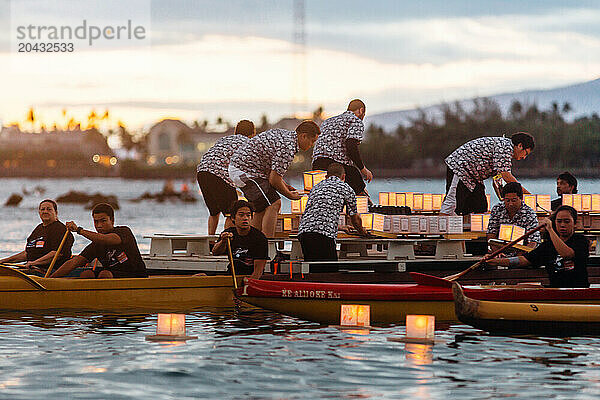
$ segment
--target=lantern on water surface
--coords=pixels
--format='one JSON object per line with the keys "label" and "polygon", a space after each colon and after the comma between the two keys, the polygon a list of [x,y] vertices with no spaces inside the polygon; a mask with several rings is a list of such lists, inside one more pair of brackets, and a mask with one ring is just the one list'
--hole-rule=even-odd
{"label": "lantern on water surface", "polygon": [[369,327],[370,325],[370,305],[346,305],[342,304],[340,312],[340,326]]}
{"label": "lantern on water surface", "polygon": [[431,315],[406,315],[406,337],[413,339],[426,339],[431,340],[434,338],[435,330],[435,316]]}
{"label": "lantern on water surface", "polygon": [[183,341],[198,338],[194,336],[186,336],[185,315],[183,314],[158,314],[157,321],[156,335],[145,336],[147,340],[158,341]]}

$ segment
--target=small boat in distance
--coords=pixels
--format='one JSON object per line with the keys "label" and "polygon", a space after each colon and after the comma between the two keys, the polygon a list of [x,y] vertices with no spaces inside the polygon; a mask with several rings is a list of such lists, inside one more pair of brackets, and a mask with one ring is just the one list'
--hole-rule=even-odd
{"label": "small boat in distance", "polygon": [[[462,288],[458,283],[454,283],[452,288],[457,318],[464,323],[493,334],[503,334],[507,335],[522,334],[536,334],[544,336],[561,336],[600,335],[600,305],[596,303],[592,304],[578,304],[537,302],[497,301],[477,300],[466,296]],[[558,289],[567,291],[574,290],[588,290],[586,289]]]}

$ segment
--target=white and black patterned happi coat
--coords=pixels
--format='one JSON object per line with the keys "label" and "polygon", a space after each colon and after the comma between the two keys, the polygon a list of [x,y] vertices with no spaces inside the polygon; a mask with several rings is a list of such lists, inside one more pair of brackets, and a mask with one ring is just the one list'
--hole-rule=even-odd
{"label": "white and black patterned happi coat", "polygon": [[352,161],[348,156],[346,150],[346,139],[353,139],[362,141],[364,130],[364,122],[351,111],[347,111],[339,115],[332,117],[324,121],[320,128],[321,132],[314,146],[313,155],[313,161],[319,158],[329,158],[339,163],[349,165],[353,165]]}
{"label": "white and black patterned happi coat", "polygon": [[482,137],[470,141],[462,145],[446,158],[445,161],[448,166],[459,178],[470,191],[473,191],[477,183],[483,183],[483,181],[501,172],[511,171],[514,146],[511,139],[502,137]]}
{"label": "white and black patterned happi coat", "polygon": [[235,151],[245,145],[251,139],[243,135],[235,134],[220,138],[202,157],[200,162],[197,167],[197,172],[208,172],[221,178],[234,188],[235,186],[229,177],[228,168],[231,159]]}
{"label": "white and black patterned happi coat", "polygon": [[[487,231],[488,234],[493,234],[498,236],[501,224],[506,224],[515,225],[525,229],[526,231],[534,229],[538,226],[538,219],[534,209],[523,203],[521,207],[511,219],[510,217],[504,203],[499,203],[492,208]],[[531,235],[525,240],[525,244],[533,242],[540,244],[541,240],[541,236],[539,231]]]}
{"label": "white and black patterned happi coat", "polygon": [[258,178],[269,179],[270,172],[275,171],[279,176],[284,176],[299,149],[297,141],[297,132],[283,129],[270,129],[250,139],[247,144],[239,148],[234,154],[231,160],[231,165],[242,171],[250,178]]}
{"label": "white and black patterned happi coat", "polygon": [[315,185],[310,192],[305,211],[301,218],[298,233],[318,233],[333,239],[337,237],[339,217],[345,204],[348,215],[353,215],[357,213],[356,197],[353,189],[339,178],[335,176],[331,176]]}

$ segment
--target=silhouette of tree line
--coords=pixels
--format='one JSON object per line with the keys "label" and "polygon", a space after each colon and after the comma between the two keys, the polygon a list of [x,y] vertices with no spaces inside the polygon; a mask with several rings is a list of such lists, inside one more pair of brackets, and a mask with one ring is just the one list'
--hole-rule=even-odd
{"label": "silhouette of tree line", "polygon": [[413,118],[407,126],[400,125],[390,134],[380,127],[372,125],[368,128],[366,138],[361,145],[361,153],[368,168],[383,169],[416,168],[436,166],[445,169],[443,161],[450,153],[465,142],[478,137],[508,135],[520,131],[528,132],[535,138],[536,146],[531,156],[518,165],[523,168],[553,169],[594,168],[600,167],[600,118],[597,113],[569,121],[565,119],[566,115],[573,111],[570,103],[559,104],[554,102],[548,110],[541,110],[535,105],[525,105],[516,100],[512,103],[507,113],[503,114],[498,104],[491,99],[475,99],[467,111],[460,103],[443,104],[435,115],[427,114],[421,109],[417,118]]}

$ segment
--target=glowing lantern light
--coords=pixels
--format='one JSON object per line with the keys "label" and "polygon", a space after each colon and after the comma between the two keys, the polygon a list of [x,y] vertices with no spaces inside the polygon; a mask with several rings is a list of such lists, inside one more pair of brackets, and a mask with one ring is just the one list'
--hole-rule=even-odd
{"label": "glowing lantern light", "polygon": [[562,197],[562,205],[573,206],[573,195],[571,194],[563,194]]}
{"label": "glowing lantern light", "polygon": [[286,231],[291,231],[292,229],[292,218],[284,218],[283,221],[283,230]]}
{"label": "glowing lantern light", "polygon": [[[514,240],[521,236],[523,236],[525,232],[524,228],[518,226],[506,224],[501,224],[499,234],[499,239],[509,242]],[[517,243],[519,244],[523,244],[523,239]]]}
{"label": "glowing lantern light", "polygon": [[389,192],[389,206],[397,206],[397,194],[394,192]]}
{"label": "glowing lantern light", "polygon": [[592,194],[592,211],[595,212],[600,212],[600,194]]}
{"label": "glowing lantern light", "polygon": [[421,211],[425,208],[423,206],[424,204],[424,195],[420,193],[415,193],[413,196],[413,209],[416,210]]}
{"label": "glowing lantern light", "polygon": [[357,210],[359,214],[364,213],[368,213],[368,197],[366,196],[356,196],[357,200]]}
{"label": "glowing lantern light", "polygon": [[396,193],[396,205],[399,206],[406,206],[406,194],[404,193]]}
{"label": "glowing lantern light", "polygon": [[532,194],[524,194],[523,196],[523,200],[525,204],[534,210],[536,210],[536,196]]}
{"label": "glowing lantern light", "polygon": [[301,206],[301,210],[303,214],[305,212],[308,200],[308,196],[304,195],[306,196],[302,196],[301,200],[300,198]]}
{"label": "glowing lantern light", "polygon": [[470,218],[471,222],[471,231],[474,232],[481,232],[484,230],[483,227],[483,214],[471,214]]}
{"label": "glowing lantern light", "polygon": [[410,192],[406,192],[408,193],[405,193],[405,206],[410,207],[412,210],[414,206],[413,199],[414,201],[414,193]]}
{"label": "glowing lantern light", "polygon": [[433,211],[433,194],[428,193],[423,195],[423,211]]}
{"label": "glowing lantern light", "polygon": [[302,213],[301,202],[300,200],[291,200],[291,212],[294,213]]}
{"label": "glowing lantern light", "polygon": [[538,207],[537,206],[537,211],[550,212],[551,210],[551,197],[548,193],[544,195],[537,195],[536,199]]}
{"label": "glowing lantern light", "polygon": [[592,211],[592,195],[590,194],[582,194],[581,197],[581,211],[586,212],[588,212]]}
{"label": "glowing lantern light", "polygon": [[486,194],[487,204],[487,211],[489,212],[491,209],[491,196],[490,194]]}
{"label": "glowing lantern light", "polygon": [[196,338],[198,337],[186,336],[185,315],[183,314],[158,314],[157,323],[156,335],[145,336],[147,340],[159,341],[183,341]]}
{"label": "glowing lantern light", "polygon": [[430,340],[434,339],[435,331],[435,316],[431,315],[406,315],[406,337],[412,339],[421,339]]}
{"label": "glowing lantern light", "polygon": [[572,207],[575,208],[576,211],[581,212],[582,210],[582,195],[580,194],[573,194],[572,196],[573,202]]}
{"label": "glowing lantern light", "polygon": [[385,221],[385,216],[381,214],[373,214],[372,229],[376,231],[382,232],[384,231]]}
{"label": "glowing lantern light", "polygon": [[373,223],[374,215],[371,213],[361,213],[360,216],[362,221],[362,225],[364,229],[368,230],[372,230],[373,228]]}
{"label": "glowing lantern light", "polygon": [[444,195],[440,194],[433,194],[432,197],[432,208],[434,211],[438,211],[442,209],[441,208],[443,201]]}
{"label": "glowing lantern light", "polygon": [[326,178],[327,172],[320,170],[310,171],[304,172],[303,176],[304,180],[304,190],[308,192],[317,184]]}
{"label": "glowing lantern light", "polygon": [[340,318],[340,325],[343,327],[370,327],[370,305],[341,305]]}
{"label": "glowing lantern light", "polygon": [[388,206],[389,204],[389,197],[390,193],[388,192],[379,192],[379,204],[382,206]]}

